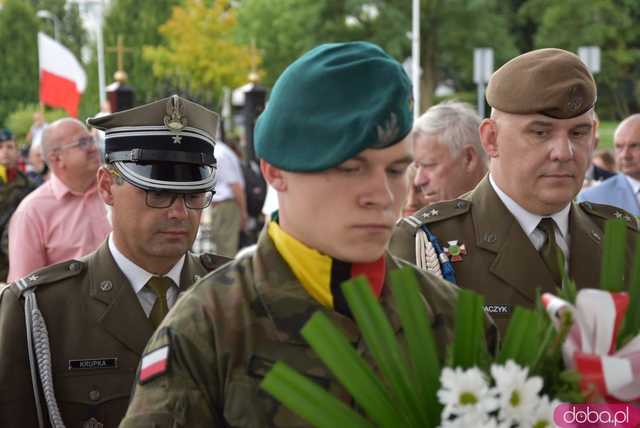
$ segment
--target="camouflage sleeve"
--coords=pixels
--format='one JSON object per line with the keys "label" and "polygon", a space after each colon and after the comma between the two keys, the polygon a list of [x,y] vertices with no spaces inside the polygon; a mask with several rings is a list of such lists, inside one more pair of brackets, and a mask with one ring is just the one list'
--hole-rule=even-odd
{"label": "camouflage sleeve", "polygon": [[172,310],[148,343],[138,369],[131,402],[120,428],[147,427],[168,428],[204,426],[215,427],[224,426],[216,405],[219,387],[214,339],[210,328],[211,322],[200,308],[200,301],[191,293],[187,293]]}

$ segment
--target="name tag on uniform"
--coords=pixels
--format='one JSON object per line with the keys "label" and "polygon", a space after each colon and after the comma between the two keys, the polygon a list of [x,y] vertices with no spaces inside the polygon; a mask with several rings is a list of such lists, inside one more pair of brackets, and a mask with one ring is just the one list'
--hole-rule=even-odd
{"label": "name tag on uniform", "polygon": [[71,370],[84,370],[107,369],[112,369],[117,368],[117,358],[97,358],[93,359],[79,359],[69,360],[68,369]]}

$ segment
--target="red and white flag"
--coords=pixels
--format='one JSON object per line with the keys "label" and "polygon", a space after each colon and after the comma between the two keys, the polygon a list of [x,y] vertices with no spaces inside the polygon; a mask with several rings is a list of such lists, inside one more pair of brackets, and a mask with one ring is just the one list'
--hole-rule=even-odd
{"label": "red and white flag", "polygon": [[85,91],[87,79],[85,72],[80,63],[69,49],[43,33],[38,32],[39,71],[40,77],[40,101],[44,104],[54,107],[62,107],[71,117],[77,117],[80,95]]}
{"label": "red and white flag", "polygon": [[149,353],[142,358],[139,374],[139,382],[142,384],[160,375],[164,374],[168,370],[169,346],[166,345]]}

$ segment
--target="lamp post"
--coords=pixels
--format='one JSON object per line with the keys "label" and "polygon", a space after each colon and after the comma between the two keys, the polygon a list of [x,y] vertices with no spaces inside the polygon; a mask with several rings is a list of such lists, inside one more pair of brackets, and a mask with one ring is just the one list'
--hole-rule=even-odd
{"label": "lamp post", "polygon": [[37,12],[37,17],[47,19],[49,19],[53,21],[54,31],[54,36],[56,40],[56,41],[60,41],[60,36],[59,29],[61,25],[59,18],[57,16],[46,10],[40,10],[38,11]]}
{"label": "lamp post", "polygon": [[104,0],[71,0],[77,3],[90,15],[94,25],[95,37],[97,50],[98,72],[99,96],[99,101],[101,107],[106,100],[105,66],[104,61],[103,25],[104,5]]}

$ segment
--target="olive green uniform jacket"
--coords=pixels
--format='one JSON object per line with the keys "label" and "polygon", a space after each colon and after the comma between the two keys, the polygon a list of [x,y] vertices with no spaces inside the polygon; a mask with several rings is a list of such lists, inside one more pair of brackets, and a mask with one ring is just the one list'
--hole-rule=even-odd
{"label": "olive green uniform jacket", "polygon": [[[397,223],[390,245],[390,253],[416,264],[416,235],[422,224],[426,225],[444,247],[456,240],[465,247],[466,254],[462,255],[462,260],[453,262],[457,285],[476,291],[485,297],[485,310],[493,316],[503,338],[510,314],[515,306],[534,307],[536,291],[556,293],[556,286],[542,259],[514,216],[508,210],[493,189],[487,175],[475,189],[458,199],[439,203],[426,207]],[[629,239],[627,243],[628,266],[635,247],[635,239],[638,231],[635,217],[618,208],[584,202],[580,204],[572,203],[570,211],[569,229],[570,239],[569,276],[574,279],[579,288],[598,288],[603,247],[604,224],[606,220],[620,218],[627,220]]]}
{"label": "olive green uniform jacket", "polygon": [[[51,350],[54,390],[63,420],[67,427],[117,427],[126,410],[137,366],[144,347],[154,330],[150,320],[146,316],[130,284],[113,259],[106,241],[95,252],[78,260],[65,262],[39,270],[26,278],[27,285],[36,287],[37,303],[47,325]],[[37,427],[36,411],[28,357],[25,321],[24,298],[15,282],[0,297],[0,428],[18,428]],[[182,287],[191,285],[199,278],[229,259],[213,255],[194,256],[188,253],[181,275]],[[46,402],[41,398],[43,409]],[[79,368],[89,366],[97,368]]]}
{"label": "olive green uniform jacket", "polygon": [[37,185],[28,178],[26,174],[19,171],[17,175],[9,184],[0,184],[0,282],[6,281],[8,275],[9,265],[8,242],[8,231],[10,218],[17,208],[20,203],[29,193],[37,188]]}
{"label": "olive green uniform jacket", "polygon": [[[296,427],[309,426],[259,387],[260,382],[276,361],[283,361],[341,398],[347,399],[347,395],[300,334],[300,330],[315,311],[322,311],[343,331],[359,352],[368,357],[357,326],[351,319],[322,306],[309,295],[276,249],[264,228],[255,249],[241,251],[233,262],[206,277],[189,290],[163,322],[147,346],[145,355],[169,345],[168,371],[141,384],[137,382],[131,404],[121,427]],[[417,270],[424,299],[424,307],[432,323],[435,338],[441,353],[452,336],[453,310],[456,289],[446,282]],[[396,333],[401,336],[399,320],[393,305],[388,275],[380,299]],[[386,254],[387,272],[407,264]]]}

